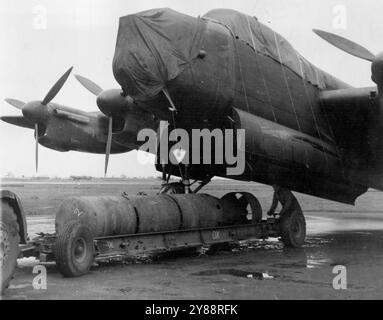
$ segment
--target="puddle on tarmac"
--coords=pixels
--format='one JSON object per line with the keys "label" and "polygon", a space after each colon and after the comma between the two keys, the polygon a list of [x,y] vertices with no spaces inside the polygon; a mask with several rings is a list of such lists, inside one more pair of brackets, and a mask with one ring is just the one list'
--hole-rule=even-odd
{"label": "puddle on tarmac", "polygon": [[258,249],[265,250],[279,251],[283,249],[283,244],[276,238],[270,238],[266,240],[253,239],[240,241],[238,244],[233,244],[232,246],[232,250],[233,252],[250,250]]}
{"label": "puddle on tarmac", "polygon": [[192,275],[199,276],[205,276],[226,275],[230,275],[243,278],[253,279],[260,280],[273,279],[276,277],[270,275],[266,272],[262,273],[263,272],[250,272],[241,270],[233,269],[217,269],[213,270],[209,270],[203,271],[197,273],[193,273]]}
{"label": "puddle on tarmac", "polygon": [[326,258],[320,259],[318,259],[314,257],[312,258],[308,258],[307,261],[306,267],[309,269],[313,269],[323,267],[321,266],[331,265],[331,260]]}
{"label": "puddle on tarmac", "polygon": [[33,285],[30,283],[25,283],[23,284],[19,284],[17,285],[11,284],[8,289],[20,289],[30,287]]}
{"label": "puddle on tarmac", "polygon": [[306,248],[310,248],[315,247],[325,246],[333,242],[333,239],[331,238],[310,237],[309,237],[306,240],[304,247]]}
{"label": "puddle on tarmac", "polygon": [[[273,267],[277,268],[288,269],[292,269],[296,268],[301,269],[315,269],[324,267],[329,266],[333,266],[334,262],[329,258],[324,258],[310,255],[310,256],[305,257],[305,259],[301,259],[297,261],[285,262],[273,264]],[[339,264],[334,264],[337,265]]]}

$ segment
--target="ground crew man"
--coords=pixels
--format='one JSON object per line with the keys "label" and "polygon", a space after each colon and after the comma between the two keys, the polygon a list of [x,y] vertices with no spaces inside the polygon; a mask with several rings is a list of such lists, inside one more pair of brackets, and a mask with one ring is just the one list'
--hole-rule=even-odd
{"label": "ground crew man", "polygon": [[302,210],[297,200],[291,191],[276,185],[273,186],[274,190],[273,202],[270,209],[267,214],[269,215],[267,216],[274,216],[276,215],[275,211],[277,208],[279,201],[282,205],[282,209],[279,213],[280,217],[285,213],[289,211],[294,211],[296,210],[302,212]]}

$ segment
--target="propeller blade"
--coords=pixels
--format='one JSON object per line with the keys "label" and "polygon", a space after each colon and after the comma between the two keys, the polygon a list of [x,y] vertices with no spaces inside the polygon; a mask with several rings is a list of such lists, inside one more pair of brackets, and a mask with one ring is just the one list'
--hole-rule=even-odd
{"label": "propeller blade", "polygon": [[22,109],[25,104],[25,103],[19,100],[13,99],[7,99],[9,98],[5,99],[6,102],[16,108],[20,110],[22,110]]}
{"label": "propeller blade", "polygon": [[52,101],[61,89],[67,80],[73,68],[74,67],[72,67],[67,70],[67,71],[55,84],[50,90],[43,100],[42,103],[42,105],[46,105]]}
{"label": "propeller blade", "polygon": [[0,118],[1,120],[10,124],[26,128],[33,129],[35,128],[35,124],[29,120],[22,116],[1,116]]}
{"label": "propeller blade", "polygon": [[75,75],[75,78],[88,90],[95,95],[98,96],[103,90],[102,88],[92,81],[86,78],[79,75]]}
{"label": "propeller blade", "polygon": [[113,126],[113,118],[111,117],[109,117],[108,133],[106,150],[105,167],[105,173],[104,171],[105,176],[106,176],[108,168],[109,159],[110,155],[112,142]]}
{"label": "propeller blade", "polygon": [[38,135],[39,137],[38,130],[38,125],[36,122],[35,127],[35,142],[36,140],[35,149],[35,158],[36,174],[38,171],[38,151],[39,139]]}
{"label": "propeller blade", "polygon": [[319,30],[314,29],[313,32],[323,39],[339,49],[359,58],[372,62],[375,60],[375,55],[365,48],[358,44],[354,42],[340,36],[325,31]]}

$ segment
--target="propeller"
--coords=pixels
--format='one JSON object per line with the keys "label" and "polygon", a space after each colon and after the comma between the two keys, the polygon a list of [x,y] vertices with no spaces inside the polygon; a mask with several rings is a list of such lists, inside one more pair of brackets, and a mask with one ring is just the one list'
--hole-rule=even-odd
{"label": "propeller", "polygon": [[356,57],[372,62],[375,60],[375,55],[368,50],[362,46],[352,41],[335,34],[327,32],[320,30],[314,29],[313,32],[323,39],[339,49],[348,53]]}
{"label": "propeller", "polygon": [[108,90],[104,90],[98,85],[89,79],[79,75],[75,75],[75,78],[89,91],[97,97],[97,105],[101,112],[105,114],[108,118],[108,126],[107,141],[105,155],[105,177],[107,173],[112,144],[113,130],[113,117],[118,115],[129,106],[133,102],[131,98],[123,95],[121,90],[115,89]]}
{"label": "propeller", "polygon": [[0,118],[1,120],[10,124],[25,128],[34,129],[34,123],[30,121],[23,116],[1,116]]}
{"label": "propeller", "polygon": [[111,149],[112,143],[113,125],[113,117],[109,117],[108,129],[108,133],[106,151],[105,164],[104,175],[106,178],[108,168],[109,160]]}
{"label": "propeller", "polygon": [[35,160],[36,172],[38,172],[38,154],[39,138],[38,127],[38,123],[36,123],[35,126]]}
{"label": "propeller", "polygon": [[360,45],[352,41],[335,34],[327,32],[320,30],[314,29],[313,32],[323,39],[339,49],[356,57],[363,59],[367,61],[372,62],[372,79],[378,86],[381,92],[383,88],[383,53],[376,55],[372,53],[367,49]]}
{"label": "propeller", "polygon": [[64,74],[54,85],[50,90],[43,100],[41,104],[44,105],[46,105],[52,101],[60,91],[67,80],[70,74],[73,69],[73,67],[72,67],[68,69]]}
{"label": "propeller", "polygon": [[24,117],[16,117],[19,119],[8,117],[1,117],[5,121],[10,120],[7,122],[21,123],[25,126],[29,126],[34,123],[35,134],[34,132],[36,142],[35,147],[35,160],[36,172],[38,172],[38,163],[39,129],[39,125],[45,125],[48,120],[50,115],[49,104],[57,95],[67,80],[73,68],[74,67],[70,67],[53,86],[46,95],[42,101],[34,101],[26,103],[15,99],[5,99],[6,102],[16,108],[22,111]]}
{"label": "propeller", "polygon": [[25,103],[19,100],[13,99],[5,99],[6,102],[16,108],[20,110],[22,110],[22,109],[25,104]]}
{"label": "propeller", "polygon": [[100,95],[103,90],[102,88],[92,81],[86,78],[79,75],[75,75],[75,78],[88,90],[92,93],[97,96]]}

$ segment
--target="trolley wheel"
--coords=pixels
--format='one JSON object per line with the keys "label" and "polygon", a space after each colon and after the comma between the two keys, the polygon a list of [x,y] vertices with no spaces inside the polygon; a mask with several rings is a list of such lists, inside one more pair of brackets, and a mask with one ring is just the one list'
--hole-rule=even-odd
{"label": "trolley wheel", "polygon": [[94,261],[94,249],[93,236],[91,230],[86,226],[77,221],[71,221],[64,225],[64,226],[57,238],[55,245],[55,258],[57,267],[64,277],[76,277],[87,274]]}
{"label": "trolley wheel", "polygon": [[1,270],[0,274],[1,282],[1,289],[0,294],[3,294],[13,276],[17,264],[17,260],[19,253],[19,244],[20,240],[19,231],[19,227],[16,215],[13,208],[5,201],[2,200],[1,204],[0,213],[0,262]]}
{"label": "trolley wheel", "polygon": [[262,221],[262,208],[257,198],[252,194],[248,192],[233,192],[225,195],[220,199],[231,202],[238,206],[242,207],[244,214],[243,213],[244,222],[253,223],[258,223]]}
{"label": "trolley wheel", "polygon": [[297,248],[301,247],[304,243],[306,238],[306,223],[305,218],[303,214],[300,210],[295,210],[284,213],[280,219],[280,223],[281,237],[283,244],[287,247],[293,248]]}

